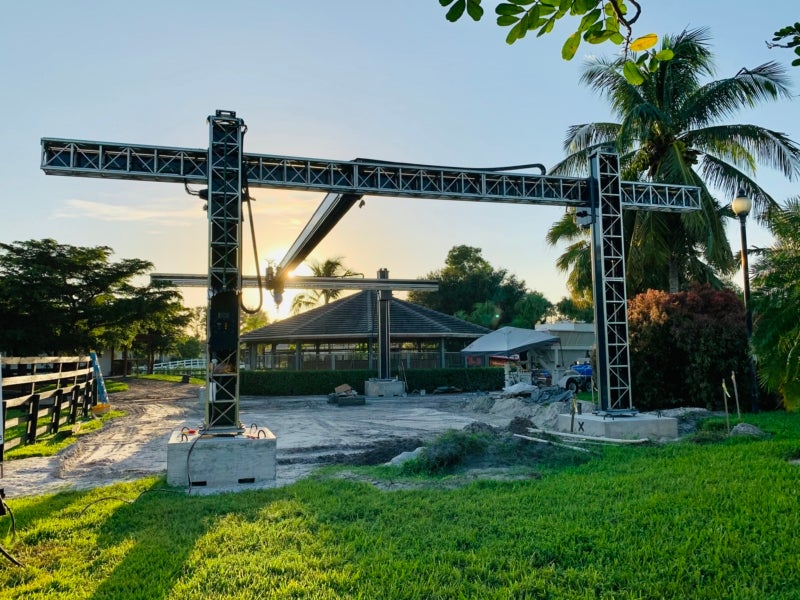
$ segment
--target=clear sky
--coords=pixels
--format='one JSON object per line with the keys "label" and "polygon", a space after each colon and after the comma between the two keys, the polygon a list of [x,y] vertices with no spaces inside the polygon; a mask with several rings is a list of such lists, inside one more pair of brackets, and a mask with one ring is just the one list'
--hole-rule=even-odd
{"label": "clear sky", "polygon": [[[7,0],[0,23],[0,177],[0,242],[51,237],[64,244],[112,246],[116,258],[148,258],[159,272],[205,273],[207,269],[207,224],[200,199],[186,195],[181,185],[45,176],[39,168],[41,136],[202,148],[209,144],[205,118],[217,109],[235,110],[248,124],[245,152],[347,160],[358,157],[469,167],[487,167],[536,162],[551,166],[563,157],[562,142],[568,125],[611,119],[608,104],[579,84],[580,67],[590,52],[611,53],[614,46],[582,46],[573,62],[562,61],[559,48],[571,30],[564,22],[550,35],[505,45],[505,30],[496,26],[491,13],[481,22],[448,23],[437,0],[308,0],[301,2],[262,0],[17,1]],[[553,267],[561,249],[546,246],[545,231],[562,214],[560,208],[367,197],[366,207],[352,210],[312,256],[320,259],[340,255],[351,269],[373,276],[383,266],[395,277],[417,277],[442,266],[448,250],[457,243],[478,246],[493,266],[506,268],[554,302],[566,295],[565,276]],[[768,50],[764,42],[779,28],[798,19],[795,0],[770,0],[759,5],[741,0],[645,0],[636,33],[677,33],[686,27],[710,27],[720,78],[773,59],[788,66],[792,56],[786,50]],[[280,260],[320,201],[321,194],[254,189],[259,257]],[[769,105],[731,118],[781,131],[800,141],[797,101]],[[798,194],[798,186],[763,168],[758,179],[779,200]],[[769,243],[767,233],[751,225],[751,243]],[[197,289],[186,293],[187,305],[202,304],[205,293]],[[245,252],[245,273],[255,273],[251,252]],[[731,227],[732,247],[739,248],[737,229]],[[289,313],[286,301],[277,316]],[[800,67],[790,73],[797,83]]]}

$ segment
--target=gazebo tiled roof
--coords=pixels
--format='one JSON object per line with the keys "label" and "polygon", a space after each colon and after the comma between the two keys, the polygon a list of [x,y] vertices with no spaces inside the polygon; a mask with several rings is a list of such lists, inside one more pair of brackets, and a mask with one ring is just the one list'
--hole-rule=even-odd
{"label": "gazebo tiled roof", "polygon": [[[377,291],[363,291],[358,293],[252,331],[242,335],[241,341],[247,343],[339,342],[360,342],[378,337],[378,322]],[[391,337],[393,341],[449,338],[473,340],[489,332],[487,328],[393,297],[390,303],[390,319]]]}

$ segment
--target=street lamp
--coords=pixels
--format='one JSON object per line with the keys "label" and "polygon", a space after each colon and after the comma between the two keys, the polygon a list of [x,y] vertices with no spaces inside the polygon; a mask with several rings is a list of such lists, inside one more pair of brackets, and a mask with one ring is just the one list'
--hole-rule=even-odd
{"label": "street lamp", "polygon": [[755,366],[750,348],[750,344],[752,333],[752,313],[750,303],[750,288],[746,230],[746,219],[752,208],[752,199],[747,196],[744,189],[740,188],[731,203],[731,208],[734,214],[739,218],[741,238],[741,262],[744,284],[744,301],[746,316],[746,332],[747,338],[751,385],[751,408],[753,412],[759,412],[759,394]]}

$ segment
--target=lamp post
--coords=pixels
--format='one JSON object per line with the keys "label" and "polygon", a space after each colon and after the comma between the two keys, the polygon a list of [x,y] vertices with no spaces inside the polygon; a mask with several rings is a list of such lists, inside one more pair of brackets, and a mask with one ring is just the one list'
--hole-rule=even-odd
{"label": "lamp post", "polygon": [[743,189],[739,188],[735,198],[731,201],[731,209],[738,218],[740,222],[741,246],[741,264],[743,273],[744,295],[743,294],[746,316],[746,329],[751,385],[751,409],[754,413],[759,411],[759,394],[754,361],[750,349],[750,344],[752,333],[752,313],[750,303],[750,288],[746,230],[746,219],[752,208],[752,200],[748,197]]}

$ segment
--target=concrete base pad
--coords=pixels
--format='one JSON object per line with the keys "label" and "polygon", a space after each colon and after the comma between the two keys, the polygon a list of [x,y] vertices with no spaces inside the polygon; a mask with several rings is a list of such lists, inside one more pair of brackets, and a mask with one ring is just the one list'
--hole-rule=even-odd
{"label": "concrete base pad", "polygon": [[[660,417],[648,414],[638,414],[634,416],[604,416],[583,413],[574,415],[574,429],[571,433],[600,437],[619,439],[640,439],[645,438],[653,440],[666,439],[676,439],[678,435],[678,424],[677,419],[669,417]],[[557,430],[563,432],[570,432],[571,414],[560,414],[558,417]]]}
{"label": "concrete base pad", "polygon": [[276,479],[276,437],[269,430],[261,428],[259,436],[241,435],[183,434],[179,431],[173,431],[168,442],[167,457],[167,484],[175,486],[187,486],[192,494],[204,494],[274,487]]}
{"label": "concrete base pad", "polygon": [[382,397],[403,396],[405,393],[405,386],[403,381],[395,380],[381,380],[378,379],[365,381],[365,397]]}

